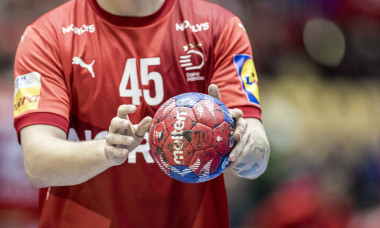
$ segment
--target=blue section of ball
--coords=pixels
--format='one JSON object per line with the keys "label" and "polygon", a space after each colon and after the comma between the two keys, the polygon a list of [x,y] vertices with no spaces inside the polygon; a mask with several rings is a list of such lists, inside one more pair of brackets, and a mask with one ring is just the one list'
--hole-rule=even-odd
{"label": "blue section of ball", "polygon": [[171,170],[169,176],[179,181],[187,183],[199,183],[203,182],[208,181],[217,177],[224,172],[230,162],[228,155],[224,155],[226,156],[223,156],[220,162],[219,166],[216,171],[212,173],[207,175],[203,175],[199,176],[194,173],[189,167],[185,166],[178,165],[176,166],[171,166]]}
{"label": "blue section of ball", "polygon": [[200,101],[205,99],[212,100],[221,108],[223,113],[224,119],[227,123],[229,123],[232,128],[235,128],[235,124],[233,119],[228,108],[219,100],[213,97],[206,94],[193,92],[188,92],[190,93],[186,93],[178,95],[170,99],[175,99],[176,101],[176,106],[179,107],[187,107],[191,108],[197,103]]}
{"label": "blue section of ball", "polygon": [[172,165],[171,168],[171,170],[169,176],[173,178],[182,182],[191,183],[199,183],[199,179],[200,177],[193,172],[189,167],[185,166],[181,166],[177,165],[177,166]]}
{"label": "blue section of ball", "polygon": [[225,121],[230,124],[231,127],[235,128],[235,124],[233,119],[228,108],[226,107],[224,103],[217,99],[211,96],[207,95],[204,94],[204,95],[212,98],[214,102],[215,103],[219,105],[219,106],[222,110],[222,111],[224,118]]}
{"label": "blue section of ball", "polygon": [[197,103],[204,98],[200,95],[203,95],[199,93],[185,93],[174,97],[174,98],[176,101],[176,106],[179,107],[187,107],[191,108]]}
{"label": "blue section of ball", "polygon": [[224,120],[233,128],[235,128],[235,123],[229,109],[221,102],[219,103],[222,103],[218,105],[222,108],[223,117],[224,115]]}

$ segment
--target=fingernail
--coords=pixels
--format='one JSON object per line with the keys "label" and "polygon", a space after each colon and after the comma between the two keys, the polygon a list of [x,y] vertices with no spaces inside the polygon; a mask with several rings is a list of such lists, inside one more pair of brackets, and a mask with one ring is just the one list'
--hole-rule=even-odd
{"label": "fingernail", "polygon": [[126,143],[130,143],[129,144],[133,143],[134,139],[133,137],[127,136],[126,139]]}
{"label": "fingernail", "polygon": [[235,161],[235,154],[230,154],[229,158],[231,162],[232,161]]}
{"label": "fingernail", "polygon": [[137,108],[136,106],[132,105],[130,107],[129,105],[129,110],[130,112],[134,112]]}

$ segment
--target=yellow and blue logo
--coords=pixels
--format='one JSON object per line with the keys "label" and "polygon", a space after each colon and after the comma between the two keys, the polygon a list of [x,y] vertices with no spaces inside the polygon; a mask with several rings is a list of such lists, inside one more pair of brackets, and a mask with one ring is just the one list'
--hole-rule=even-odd
{"label": "yellow and blue logo", "polygon": [[15,117],[27,111],[34,110],[38,109],[39,98],[40,100],[41,83],[40,78],[41,74],[37,72],[32,72],[27,74],[16,77],[14,85],[14,115]]}
{"label": "yellow and blue logo", "polygon": [[243,54],[239,54],[234,56],[234,63],[238,71],[239,78],[242,84],[243,90],[246,94],[249,101],[249,102],[254,103],[258,105],[260,105],[259,101],[260,102],[258,86],[258,79],[256,71],[252,57],[248,55]]}

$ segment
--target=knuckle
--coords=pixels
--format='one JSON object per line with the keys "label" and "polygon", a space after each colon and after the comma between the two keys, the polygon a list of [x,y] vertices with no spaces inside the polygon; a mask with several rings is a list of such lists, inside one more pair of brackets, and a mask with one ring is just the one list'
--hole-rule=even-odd
{"label": "knuckle", "polygon": [[120,121],[118,117],[114,117],[111,121],[111,126],[117,126]]}
{"label": "knuckle", "polygon": [[120,146],[125,145],[125,141],[121,140],[123,139],[123,136],[119,135],[115,135],[114,140],[114,144],[120,145],[122,145]]}
{"label": "knuckle", "polygon": [[115,138],[116,144],[121,145],[125,145],[126,144],[124,139],[124,136],[122,135],[117,135]]}
{"label": "knuckle", "polygon": [[109,145],[105,147],[106,156],[109,158],[112,157],[120,157],[124,156],[123,153],[123,148],[118,148],[115,146],[114,146]]}
{"label": "knuckle", "polygon": [[115,149],[115,146],[109,145],[108,150],[111,155],[114,155],[115,151],[116,147]]}
{"label": "knuckle", "polygon": [[242,118],[239,118],[238,123],[243,126],[247,126],[247,122]]}
{"label": "knuckle", "polygon": [[106,140],[106,144],[109,145],[110,143],[110,136],[111,138],[110,134],[108,134],[105,139]]}
{"label": "knuckle", "polygon": [[110,123],[109,129],[109,133],[110,132],[116,131],[114,130],[117,129],[117,123],[116,125],[117,121],[117,118],[116,117],[112,119]]}
{"label": "knuckle", "polygon": [[126,108],[126,105],[120,105],[118,108],[117,112],[119,113],[120,112],[124,112]]}
{"label": "knuckle", "polygon": [[113,153],[112,152],[113,147],[109,145],[107,145],[104,147],[104,151],[107,158],[110,159],[110,156],[111,158]]}
{"label": "knuckle", "polygon": [[244,131],[245,129],[243,125],[238,125],[236,131],[240,133]]}
{"label": "knuckle", "polygon": [[114,139],[113,134],[108,134],[106,137],[106,144],[108,145],[112,145],[113,143],[113,137]]}
{"label": "knuckle", "polygon": [[124,148],[115,148],[115,156],[118,157],[125,157],[127,153],[126,154],[126,149]]}
{"label": "knuckle", "polygon": [[131,128],[132,126],[131,122],[129,121],[125,121],[124,123],[123,121],[121,125],[125,125],[122,127],[127,128]]}

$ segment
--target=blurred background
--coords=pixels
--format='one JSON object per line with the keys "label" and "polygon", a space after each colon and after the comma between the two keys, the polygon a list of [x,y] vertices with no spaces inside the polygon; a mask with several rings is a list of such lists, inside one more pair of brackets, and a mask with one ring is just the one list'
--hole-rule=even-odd
{"label": "blurred background", "polygon": [[[264,175],[254,181],[240,179],[227,172],[225,176],[227,186],[232,228],[380,228],[380,0],[209,0],[225,7],[239,16],[244,23],[252,43],[255,63],[259,77],[260,94],[263,111],[263,120],[271,146],[271,155],[268,168]],[[47,11],[65,2],[64,0],[0,0],[0,205],[0,227],[37,227],[37,190],[29,182],[23,168],[22,155],[13,126],[12,110],[13,102],[13,61],[18,42],[26,26]]]}

